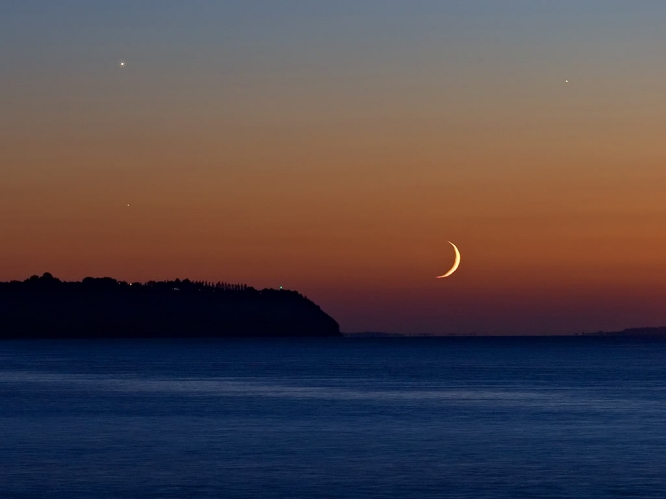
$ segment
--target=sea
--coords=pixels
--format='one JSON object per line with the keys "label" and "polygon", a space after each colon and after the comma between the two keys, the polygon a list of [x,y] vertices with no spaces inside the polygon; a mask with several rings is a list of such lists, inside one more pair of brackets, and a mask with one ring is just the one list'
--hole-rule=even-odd
{"label": "sea", "polygon": [[244,340],[0,341],[0,498],[467,498],[666,498],[666,340],[655,339],[592,337],[510,338],[349,338]]}

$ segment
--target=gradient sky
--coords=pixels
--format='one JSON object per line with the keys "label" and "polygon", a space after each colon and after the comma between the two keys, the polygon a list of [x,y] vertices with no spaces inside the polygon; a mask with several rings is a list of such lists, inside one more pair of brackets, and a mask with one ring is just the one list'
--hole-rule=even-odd
{"label": "gradient sky", "polygon": [[[182,278],[243,282],[259,288],[281,286],[301,291],[338,320],[343,331],[374,330],[405,333],[522,334],[569,333],[666,324],[666,63],[666,1],[415,0],[97,1],[20,0],[0,2],[0,280],[21,279],[48,271],[67,281],[91,275],[131,280]],[[462,250],[461,268],[451,278],[435,280],[453,264],[450,239]]]}

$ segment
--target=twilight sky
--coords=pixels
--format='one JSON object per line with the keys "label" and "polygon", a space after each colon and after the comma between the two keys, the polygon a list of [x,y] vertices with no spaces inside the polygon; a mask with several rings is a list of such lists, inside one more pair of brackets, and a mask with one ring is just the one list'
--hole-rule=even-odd
{"label": "twilight sky", "polygon": [[[666,324],[666,63],[666,1],[460,0],[282,0],[113,0],[23,0],[0,2],[0,280],[21,279],[48,271],[67,281],[91,275],[131,280],[182,278],[243,282],[259,288],[281,286],[301,291],[338,320],[343,331],[374,330],[409,333],[522,334],[569,333]],[[452,265],[454,253],[447,240],[455,241],[463,255],[459,271],[445,280],[434,279]]]}

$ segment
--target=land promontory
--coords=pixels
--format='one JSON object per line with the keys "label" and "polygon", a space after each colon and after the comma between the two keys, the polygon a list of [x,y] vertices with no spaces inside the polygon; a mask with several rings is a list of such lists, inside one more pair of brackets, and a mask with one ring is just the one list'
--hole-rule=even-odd
{"label": "land promontory", "polygon": [[130,283],[108,278],[86,278],[79,282],[64,282],[47,273],[40,277],[34,276],[24,281],[0,282],[0,339],[113,338],[201,338],[224,337],[320,337],[341,336],[338,323],[318,306],[298,292],[279,289],[257,289],[241,284],[218,283],[184,280],[138,283]]}

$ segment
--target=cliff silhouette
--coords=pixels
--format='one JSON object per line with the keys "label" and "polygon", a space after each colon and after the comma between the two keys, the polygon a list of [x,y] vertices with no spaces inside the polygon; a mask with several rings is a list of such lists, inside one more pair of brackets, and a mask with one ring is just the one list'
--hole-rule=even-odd
{"label": "cliff silhouette", "polygon": [[40,277],[34,276],[24,281],[0,282],[0,339],[113,338],[200,338],[223,337],[316,337],[341,336],[338,323],[307,298],[295,291],[268,289],[259,290],[240,284],[197,282],[182,280],[140,283],[128,283],[109,278],[86,278],[79,282],[64,282],[47,273]]}

